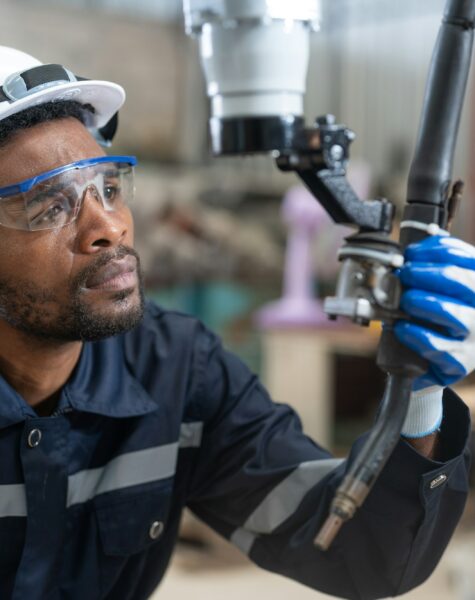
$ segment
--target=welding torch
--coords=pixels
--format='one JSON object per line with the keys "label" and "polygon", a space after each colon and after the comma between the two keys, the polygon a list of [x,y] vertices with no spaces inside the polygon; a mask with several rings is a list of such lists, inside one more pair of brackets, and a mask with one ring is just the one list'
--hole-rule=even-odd
{"label": "welding torch", "polygon": [[429,235],[446,230],[462,192],[461,182],[452,185],[453,158],[470,67],[475,23],[475,0],[448,0],[434,49],[427,82],[418,137],[408,179],[407,196],[398,243],[391,239],[395,215],[395,204],[385,199],[361,200],[346,179],[350,145],[356,135],[350,129],[337,123],[332,114],[319,117],[309,128],[302,117],[310,33],[319,30],[324,0],[295,0],[291,3],[271,0],[184,0],[186,30],[197,37],[211,105],[210,129],[212,150],[215,156],[266,153],[273,155],[279,170],[295,172],[336,223],[353,227],[357,231],[347,238],[339,253],[341,264],[335,296],[325,299],[325,310],[330,318],[346,317],[358,324],[367,325],[374,320],[383,322],[383,330],[378,349],[377,364],[387,375],[386,386],[375,423],[363,447],[352,463],[331,504],[329,514],[314,542],[322,550],[328,549],[341,527],[363,503],[400,438],[414,380],[428,369],[425,361],[397,341],[392,329],[394,322],[402,316],[399,307],[402,286],[394,271],[403,265],[405,247]]}

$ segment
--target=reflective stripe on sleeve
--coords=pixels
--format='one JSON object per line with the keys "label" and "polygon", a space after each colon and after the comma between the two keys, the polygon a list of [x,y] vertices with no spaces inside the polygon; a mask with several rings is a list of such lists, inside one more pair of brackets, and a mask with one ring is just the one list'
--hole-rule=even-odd
{"label": "reflective stripe on sleeve", "polygon": [[257,536],[257,535],[250,532],[242,528],[237,528],[233,533],[230,538],[231,543],[235,545],[238,549],[246,555],[249,555],[253,544]]}
{"label": "reflective stripe on sleeve", "polygon": [[291,474],[277,485],[271,491],[250,515],[242,527],[237,529],[231,536],[230,541],[245,553],[249,553],[257,534],[270,534],[295,512],[309,490],[322,480],[326,476],[342,464],[345,459],[332,458],[305,462],[300,464]]}

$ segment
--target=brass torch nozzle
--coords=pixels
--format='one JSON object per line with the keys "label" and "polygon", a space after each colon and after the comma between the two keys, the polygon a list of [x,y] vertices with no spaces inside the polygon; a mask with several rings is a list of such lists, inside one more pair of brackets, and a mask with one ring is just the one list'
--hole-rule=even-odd
{"label": "brass torch nozzle", "polygon": [[323,551],[328,550],[344,522],[352,518],[357,509],[364,501],[370,489],[366,484],[356,479],[352,476],[347,476],[338,489],[330,509],[330,513],[314,540],[314,544]]}

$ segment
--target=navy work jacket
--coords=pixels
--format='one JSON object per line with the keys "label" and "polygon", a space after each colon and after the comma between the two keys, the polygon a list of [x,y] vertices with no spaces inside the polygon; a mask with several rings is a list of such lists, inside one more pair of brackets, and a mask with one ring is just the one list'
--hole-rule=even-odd
{"label": "navy work jacket", "polygon": [[423,457],[401,440],[363,508],[345,525],[329,552],[319,552],[312,543],[318,528],[327,515],[329,502],[363,440],[356,442],[348,460],[336,459],[302,433],[298,417],[289,407],[273,403],[255,376],[235,357],[223,350],[217,338],[192,317],[164,311],[149,303],[143,321],[133,331],[98,342],[84,344],[80,360],[64,389],[55,414],[42,418],[0,377],[0,599],[5,600],[140,600],[148,598],[164,574],[177,537],[180,514],[185,506],[263,567],[330,594],[353,599],[370,599],[403,593],[424,580],[435,567],[463,510],[467,489],[469,416],[465,405],[451,392],[446,393],[442,438],[444,462],[434,462]]}

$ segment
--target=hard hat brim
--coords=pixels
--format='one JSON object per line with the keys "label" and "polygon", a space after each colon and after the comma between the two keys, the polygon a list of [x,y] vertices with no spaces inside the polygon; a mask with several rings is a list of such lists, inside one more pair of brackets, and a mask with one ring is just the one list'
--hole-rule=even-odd
{"label": "hard hat brim", "polygon": [[84,80],[86,81],[69,82],[41,90],[23,98],[11,102],[7,101],[0,102],[0,121],[6,118],[31,107],[53,101],[66,100],[73,100],[83,104],[89,104],[94,107],[95,113],[90,115],[90,121],[87,125],[93,127],[100,128],[106,125],[123,104],[125,100],[125,90],[119,85],[111,82],[96,80]]}

